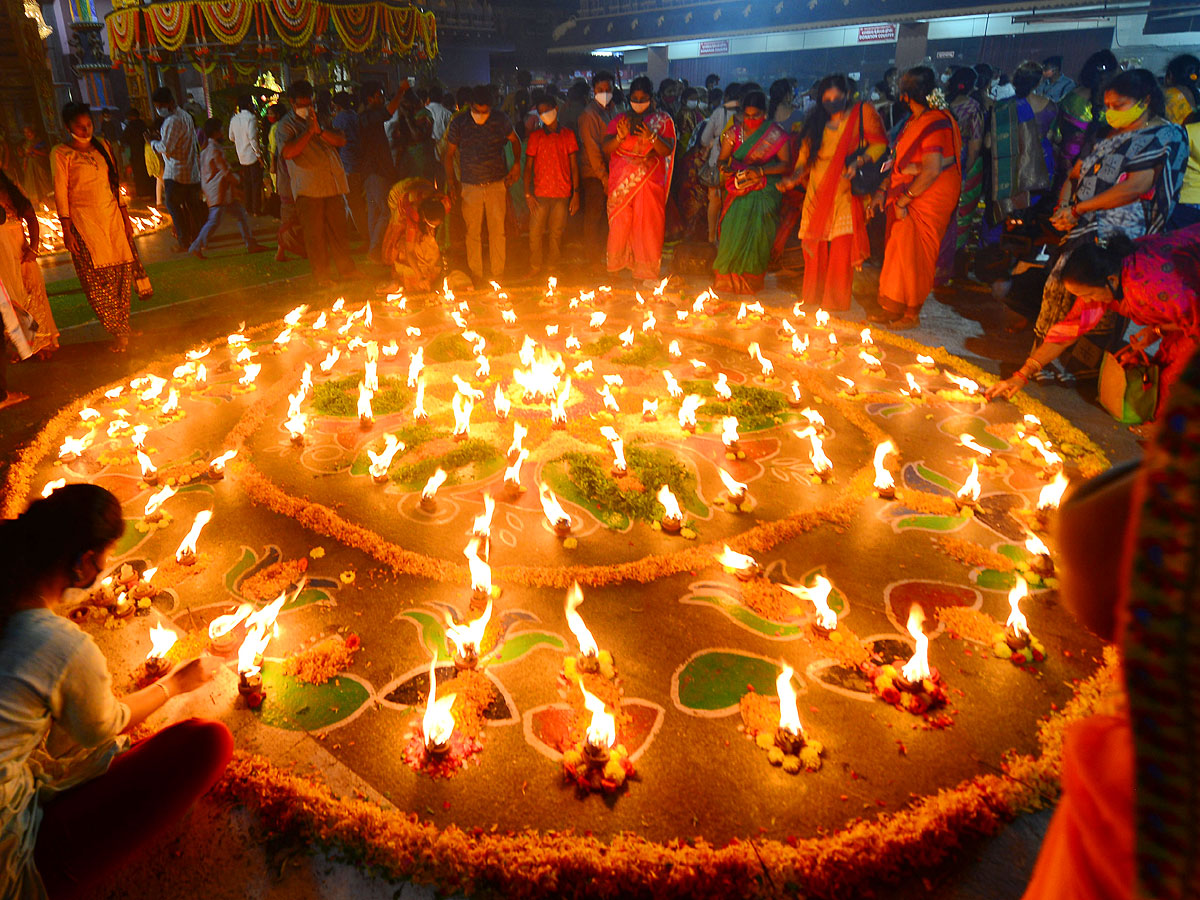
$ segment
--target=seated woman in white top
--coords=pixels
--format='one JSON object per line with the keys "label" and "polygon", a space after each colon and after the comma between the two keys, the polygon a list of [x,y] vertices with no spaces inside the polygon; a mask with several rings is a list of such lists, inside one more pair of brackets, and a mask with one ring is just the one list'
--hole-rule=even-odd
{"label": "seated woman in white top", "polygon": [[142,690],[116,698],[104,656],[88,634],[54,610],[68,588],[89,588],[106,567],[108,554],[125,528],[120,503],[110,492],[91,484],[70,484],[33,503],[17,520],[0,520],[0,898],[87,897],[98,879],[125,863],[158,832],[178,818],[219,779],[232,754],[233,738],[223,723],[193,719],[175,724],[131,745],[126,734],[175,695],[191,691],[212,678],[220,661],[210,657],[194,658]]}

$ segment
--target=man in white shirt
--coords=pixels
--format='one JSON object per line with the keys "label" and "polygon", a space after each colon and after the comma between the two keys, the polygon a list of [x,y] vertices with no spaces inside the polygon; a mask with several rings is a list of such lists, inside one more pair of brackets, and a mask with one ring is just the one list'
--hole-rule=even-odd
{"label": "man in white shirt", "polygon": [[[730,83],[724,91],[722,105],[713,110],[708,119],[704,123],[699,142],[708,151],[707,166],[713,168],[717,167],[721,146],[721,136],[737,114],[743,91],[742,86],[737,83]],[[718,226],[723,206],[723,189],[718,179],[717,186],[707,185],[708,195],[707,222],[709,243],[716,243]]]}
{"label": "man in white shirt", "polygon": [[[452,115],[449,109],[442,105],[443,94],[440,85],[434,84],[428,91],[427,103],[425,107],[430,113],[433,119],[433,126],[432,137],[436,146],[440,142],[451,120]],[[437,157],[440,161],[440,152]]]}
{"label": "man in white shirt", "polygon": [[176,104],[170,88],[160,87],[153,93],[152,100],[156,113],[164,119],[159,133],[152,136],[151,145],[164,159],[164,199],[173,221],[173,226],[178,243],[177,252],[186,252],[208,215],[201,194],[198,150],[195,123],[187,112]]}
{"label": "man in white shirt", "polygon": [[228,138],[234,145],[238,157],[246,211],[252,215],[262,215],[263,177],[263,165],[258,116],[255,111],[252,98],[248,93],[238,97],[238,111],[231,117],[228,128]]}

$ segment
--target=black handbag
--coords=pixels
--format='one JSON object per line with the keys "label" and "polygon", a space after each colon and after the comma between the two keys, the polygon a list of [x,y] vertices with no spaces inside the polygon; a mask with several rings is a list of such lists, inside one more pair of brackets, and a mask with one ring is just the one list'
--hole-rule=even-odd
{"label": "black handbag", "polygon": [[847,167],[859,160],[859,165],[851,179],[851,193],[856,196],[872,196],[882,185],[890,163],[891,147],[886,151],[880,159],[874,161],[868,154],[868,143],[865,136],[863,103],[859,103],[859,144],[856,150],[847,156],[843,164]]}

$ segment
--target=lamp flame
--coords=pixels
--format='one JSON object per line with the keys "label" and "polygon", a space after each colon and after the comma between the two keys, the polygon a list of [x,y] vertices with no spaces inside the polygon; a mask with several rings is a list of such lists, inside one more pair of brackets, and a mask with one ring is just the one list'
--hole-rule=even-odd
{"label": "lamp flame", "polygon": [[739,438],[738,429],[739,421],[737,417],[731,416],[726,416],[722,418],[722,440],[726,448],[731,448],[737,445]]}
{"label": "lamp flame", "polygon": [[529,451],[525,449],[521,449],[517,455],[516,459],[510,466],[506,468],[504,475],[504,481],[517,487],[520,487],[520,471],[522,463],[529,455]]}
{"label": "lamp flame", "polygon": [[222,472],[228,462],[237,456],[237,449],[233,449],[222,454],[210,461],[209,466],[210,470],[217,472]]}
{"label": "lamp flame", "polygon": [[594,656],[598,654],[598,647],[593,636],[577,611],[583,600],[583,593],[577,581],[568,590],[565,609],[567,623],[579,646],[581,656]]}
{"label": "lamp flame", "polygon": [[178,639],[178,635],[175,631],[155,624],[148,633],[151,641],[151,648],[145,659],[163,659],[168,651],[174,646]]}
{"label": "lamp flame", "polygon": [[[491,570],[490,565],[478,555],[481,544],[481,537],[472,537],[464,551],[464,555],[467,559],[471,577],[472,589],[480,593],[489,594],[492,587]],[[491,604],[490,597],[485,615],[484,624],[486,626],[486,617],[490,617]],[[479,640],[482,640],[482,629],[480,627]],[[478,641],[474,641],[476,647],[478,649]],[[486,522],[484,528],[488,527]]]}
{"label": "lamp flame", "polygon": [[421,420],[428,417],[423,405],[425,386],[425,382],[424,378],[419,378],[417,382],[412,415],[414,420]]}
{"label": "lamp flame", "polygon": [[341,353],[339,348],[333,346],[325,358],[320,364],[319,368],[324,373],[330,372],[340,357]]}
{"label": "lamp flame", "polygon": [[668,370],[663,370],[663,376],[666,383],[669,396],[675,398],[682,396],[682,389],[673,374]]}
{"label": "lamp flame", "polygon": [[656,496],[657,501],[663,506],[664,510],[663,519],[677,521],[682,521],[683,515],[676,497],[670,489],[668,484],[664,483],[660,488]]}
{"label": "lamp flame", "polygon": [[176,552],[176,560],[181,561],[184,557],[196,554],[196,544],[200,534],[212,517],[212,510],[202,510],[197,514],[189,531],[179,546]]}
{"label": "lamp flame", "polygon": [[438,489],[447,479],[447,473],[439,467],[430,477],[421,492],[422,499],[427,500],[432,499],[435,495]]}
{"label": "lamp flame", "polygon": [[966,394],[974,396],[979,393],[979,384],[968,378],[958,376],[949,372],[943,372],[946,378],[954,384]]}
{"label": "lamp flame", "polygon": [[979,471],[977,462],[973,460],[970,473],[960,489],[956,495],[957,499],[963,502],[972,504],[978,501],[981,493],[981,487],[979,479]]}
{"label": "lamp flame", "polygon": [[243,620],[252,613],[254,608],[252,604],[246,603],[240,605],[235,612],[222,616],[213,619],[208,628],[208,635],[211,640],[217,640],[227,635]]}
{"label": "lamp flame", "polygon": [[925,680],[932,676],[928,661],[928,638],[924,633],[923,629],[925,617],[922,607],[918,604],[914,603],[911,608],[907,624],[907,630],[914,640],[916,645],[914,653],[910,660],[902,667],[902,673],[905,679],[913,683]]}
{"label": "lamp flame", "polygon": [[894,443],[889,440],[877,445],[874,456],[874,467],[875,471],[874,486],[877,490],[895,488],[895,481],[890,471],[884,467],[884,461],[888,455],[897,452]]}
{"label": "lamp flame", "polygon": [[781,672],[776,681],[777,692],[780,704],[779,727],[794,736],[802,735],[803,731],[799,717],[797,705],[797,694],[791,683],[794,671],[790,665],[784,663]]}
{"label": "lamp flame", "polygon": [[678,421],[681,428],[694,428],[696,424],[696,410],[703,404],[703,398],[699,395],[691,394],[684,398],[684,399],[678,414]]}
{"label": "lamp flame", "polygon": [[495,504],[491,495],[485,492],[483,495],[484,511],[474,519],[472,529],[473,535],[480,538],[487,538],[490,534],[490,526],[494,511]]}
{"label": "lamp flame", "polygon": [[979,454],[986,459],[992,457],[992,451],[977,442],[972,435],[963,432],[959,437],[961,444]]}
{"label": "lamp flame", "polygon": [[1059,472],[1052,481],[1041,490],[1038,502],[1038,509],[1044,512],[1058,508],[1069,482],[1063,473]]}
{"label": "lamp flame", "polygon": [[727,377],[725,373],[718,373],[717,380],[713,385],[715,394],[721,399],[728,401],[732,396],[732,392],[727,382]]}
{"label": "lamp flame", "polygon": [[814,585],[810,588],[803,585],[798,586],[780,585],[781,588],[799,598],[812,602],[815,608],[817,624],[828,632],[836,629],[838,622],[837,615],[828,604],[828,598],[832,590],[832,584],[824,575],[817,575],[814,581]]}
{"label": "lamp flame", "polygon": [[452,402],[452,408],[455,422],[454,431],[455,436],[466,436],[470,434],[470,418],[474,405],[472,400],[460,393],[455,393]]}
{"label": "lamp flame", "polygon": [[144,514],[146,518],[153,516],[165,502],[177,492],[175,488],[169,485],[164,487],[149,498],[146,505]]}
{"label": "lamp flame", "polygon": [[552,527],[560,528],[570,525],[572,520],[569,515],[563,508],[558,499],[545,482],[540,482],[539,487],[539,497],[546,518]]}
{"label": "lamp flame", "polygon": [[728,493],[735,498],[740,498],[747,492],[748,488],[747,484],[739,482],[723,469],[718,468],[718,474]]}
{"label": "lamp flame", "polygon": [[726,543],[721,552],[714,557],[723,567],[737,571],[747,572],[756,569],[759,565],[753,557],[733,551]]}
{"label": "lamp flame", "polygon": [[358,387],[359,392],[357,404],[357,413],[361,421],[370,422],[374,419],[371,401],[374,393],[366,386],[365,382],[360,381]]}
{"label": "lamp flame", "polygon": [[137,449],[136,454],[140,465],[143,478],[148,478],[154,476],[157,470],[148,455],[143,450]]}
{"label": "lamp flame", "polygon": [[1017,574],[1015,586],[1010,590],[1008,597],[1010,608],[1010,614],[1006,622],[1006,628],[1012,629],[1013,633],[1019,637],[1028,637],[1030,633],[1026,617],[1021,611],[1019,607],[1021,600],[1028,596],[1028,585],[1024,578]]}
{"label": "lamp flame", "polygon": [[592,715],[591,721],[586,730],[586,739],[589,744],[598,748],[607,749],[612,747],[616,739],[615,717],[606,711],[604,702],[590,693],[580,681],[580,688],[583,694],[585,707]]}
{"label": "lamp flame", "polygon": [[385,436],[385,448],[378,454],[368,448],[367,453],[370,460],[369,472],[374,478],[381,479],[386,477],[388,469],[396,453],[405,449],[405,444],[397,439],[395,435],[389,433]]}

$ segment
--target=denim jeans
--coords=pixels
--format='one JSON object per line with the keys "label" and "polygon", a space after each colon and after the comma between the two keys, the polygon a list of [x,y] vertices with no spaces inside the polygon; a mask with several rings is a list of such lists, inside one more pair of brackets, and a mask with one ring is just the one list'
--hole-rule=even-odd
{"label": "denim jeans", "polygon": [[224,213],[230,213],[236,220],[247,248],[253,247],[255,243],[252,233],[252,228],[247,211],[240,202],[235,201],[228,204],[213,206],[209,208],[209,213],[206,221],[189,248],[189,253],[206,248],[210,237],[218,228]]}

